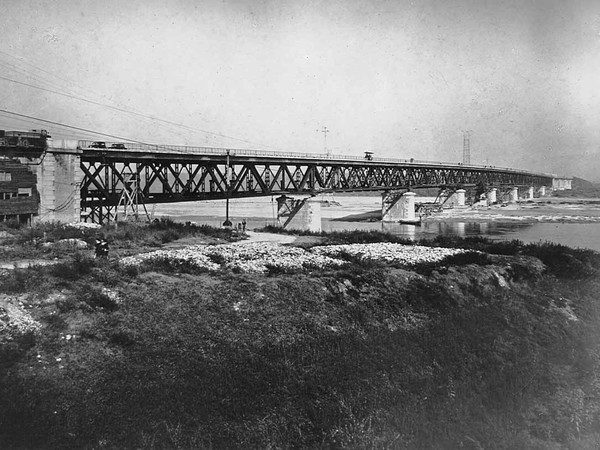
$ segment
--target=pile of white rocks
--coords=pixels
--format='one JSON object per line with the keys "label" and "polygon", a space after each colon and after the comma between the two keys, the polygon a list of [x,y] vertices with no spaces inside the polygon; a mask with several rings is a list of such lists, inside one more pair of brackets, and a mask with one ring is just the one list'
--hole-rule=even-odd
{"label": "pile of white rocks", "polygon": [[432,262],[437,262],[448,256],[467,252],[468,250],[450,248],[430,247],[415,245],[408,245],[392,243],[370,243],[366,244],[353,244],[322,246],[313,248],[312,252],[331,257],[337,257],[341,255],[346,254],[361,260],[380,261],[384,261],[399,264],[413,265],[421,263]]}
{"label": "pile of white rocks", "polygon": [[123,258],[120,262],[123,267],[139,267],[144,261],[155,262],[165,261],[174,267],[185,266],[214,272],[226,268],[246,273],[266,273],[275,268],[284,272],[292,272],[341,267],[350,263],[342,257],[349,255],[363,260],[382,261],[410,265],[426,262],[437,262],[448,256],[464,252],[466,250],[385,243],[337,245],[315,247],[310,250],[275,243],[259,242],[231,245],[199,245],[176,250],[160,250],[149,253]]}
{"label": "pile of white rocks", "polygon": [[81,222],[73,222],[65,225],[66,227],[78,229],[82,230],[89,229],[97,229],[101,228],[101,225],[93,223]]}
{"label": "pile of white rocks", "polygon": [[0,298],[0,345],[17,339],[24,336],[37,333],[41,327],[40,323],[33,319],[31,315],[25,309],[23,304],[15,297],[3,295]]}
{"label": "pile of white rocks", "polygon": [[136,267],[147,261],[154,262],[166,261],[173,266],[185,266],[212,271],[220,270],[220,265],[213,262],[202,250],[202,246],[193,246],[182,249],[170,250],[158,250],[153,252],[126,257],[120,260],[120,264],[124,267]]}
{"label": "pile of white rocks", "polygon": [[222,267],[246,273],[265,273],[274,268],[284,271],[296,271],[327,268],[328,267],[341,267],[346,262],[323,255],[312,253],[297,247],[284,246],[276,243],[267,243],[263,242],[231,245],[215,245],[209,246],[203,245],[193,246],[178,250],[160,250],[145,254],[128,257],[121,260],[121,264],[125,266],[137,266],[146,261],[153,261],[168,260],[171,265],[186,265],[211,271],[219,271]]}

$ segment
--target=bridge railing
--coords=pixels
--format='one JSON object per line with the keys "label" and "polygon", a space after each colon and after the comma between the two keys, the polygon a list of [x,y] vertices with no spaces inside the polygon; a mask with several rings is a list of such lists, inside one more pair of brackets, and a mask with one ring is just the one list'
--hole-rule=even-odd
{"label": "bridge railing", "polygon": [[[94,141],[79,141],[78,148],[85,149],[111,151],[117,152],[125,150],[129,151],[151,153],[180,153],[194,155],[217,155],[224,156],[229,152],[229,156],[253,156],[273,158],[306,159],[341,161],[352,161],[366,163],[376,162],[402,164],[437,167],[447,166],[464,169],[489,170],[526,174],[532,174],[553,177],[557,176],[553,174],[539,173],[499,166],[466,164],[459,163],[422,160],[412,158],[410,159],[388,158],[372,156],[368,159],[360,156],[332,154],[326,154],[291,152],[283,152],[247,149],[189,146],[148,144],[142,143],[122,143],[104,142],[106,148],[93,147]],[[115,145],[122,145],[126,148],[112,147]]]}

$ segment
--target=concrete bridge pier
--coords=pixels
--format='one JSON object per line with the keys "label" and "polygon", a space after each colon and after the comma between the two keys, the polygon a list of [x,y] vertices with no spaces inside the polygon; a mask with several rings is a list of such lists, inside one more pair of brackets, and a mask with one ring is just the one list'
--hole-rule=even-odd
{"label": "concrete bridge pier", "polygon": [[416,194],[413,192],[406,192],[402,193],[394,192],[386,192],[382,194],[382,222],[398,222],[408,224],[420,223],[420,219],[415,216],[415,200]]}
{"label": "concrete bridge pier", "polygon": [[321,201],[313,197],[298,199],[284,195],[277,198],[278,209],[277,214],[278,223],[283,229],[321,232]]}
{"label": "concrete bridge pier", "polygon": [[460,237],[465,237],[466,235],[466,224],[463,222],[457,222],[456,225],[456,235]]}
{"label": "concrete bridge pier", "polygon": [[493,204],[497,202],[497,188],[491,188],[490,190],[486,192],[486,194],[487,202],[488,206]]}
{"label": "concrete bridge pier", "polygon": [[515,186],[514,188],[513,186],[509,192],[508,199],[508,203],[517,203],[518,201],[518,187]]}
{"label": "concrete bridge pier", "polygon": [[464,189],[457,189],[450,197],[446,203],[446,205],[447,205],[453,208],[458,207],[458,208],[463,207],[465,207],[465,196],[466,190]]}
{"label": "concrete bridge pier", "polygon": [[544,197],[546,194],[546,186],[540,186],[538,192],[540,197]]}
{"label": "concrete bridge pier", "polygon": [[535,187],[531,186],[528,188],[527,195],[527,199],[533,199],[534,197],[534,188]]}

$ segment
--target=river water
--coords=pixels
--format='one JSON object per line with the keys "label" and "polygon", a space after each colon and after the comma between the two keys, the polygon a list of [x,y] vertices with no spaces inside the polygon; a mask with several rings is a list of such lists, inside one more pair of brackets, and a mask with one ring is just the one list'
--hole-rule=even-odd
{"label": "river water", "polygon": [[[322,227],[323,231],[342,230],[381,230],[411,239],[432,238],[439,235],[450,235],[463,237],[484,236],[491,239],[508,240],[518,239],[526,243],[553,242],[576,248],[587,248],[600,251],[600,202],[549,198],[520,204],[514,207],[481,208],[475,211],[449,211],[432,220],[426,219],[420,226],[391,223],[343,220],[351,216],[381,210],[381,200],[379,196],[343,196],[323,196]],[[225,200],[155,205],[154,217],[169,217],[178,221],[191,221],[198,224],[221,225],[225,217]],[[263,198],[235,199],[230,201],[230,218],[235,225],[245,219],[249,229],[276,223],[277,200],[267,197]],[[417,198],[417,202],[432,200]]]}

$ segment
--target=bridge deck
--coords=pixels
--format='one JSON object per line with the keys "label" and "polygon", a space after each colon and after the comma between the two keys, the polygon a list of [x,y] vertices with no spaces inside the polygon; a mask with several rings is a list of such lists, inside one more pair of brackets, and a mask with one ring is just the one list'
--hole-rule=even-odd
{"label": "bridge deck", "polygon": [[[344,155],[324,155],[320,154],[271,152],[256,150],[175,146],[154,146],[146,144],[120,144],[120,148],[101,148],[87,141],[79,141],[84,178],[81,187],[82,210],[94,210],[100,218],[125,203],[158,203],[290,194],[310,195],[323,192],[387,191],[432,187],[464,188],[477,186],[480,190],[492,186],[551,186],[553,175],[489,166],[467,165],[455,163],[373,157],[368,158]],[[110,147],[111,143],[104,143],[104,147]]]}
{"label": "bridge deck", "polygon": [[296,162],[323,164],[354,164],[370,166],[384,165],[385,166],[398,165],[429,168],[455,168],[465,170],[490,171],[496,171],[525,174],[547,177],[555,177],[556,175],[544,173],[538,173],[511,168],[487,165],[464,164],[455,162],[443,162],[413,159],[387,158],[372,156],[368,159],[358,156],[333,154],[327,155],[312,153],[290,152],[278,152],[247,149],[165,145],[158,145],[135,143],[121,144],[126,147],[122,149],[109,147],[117,143],[105,143],[107,148],[92,148],[93,141],[78,141],[78,146],[83,152],[84,157],[90,159],[105,158],[125,160],[135,160],[168,159],[174,161],[187,161],[208,160],[225,161],[228,155],[232,160],[271,164],[275,162],[287,163]]}

